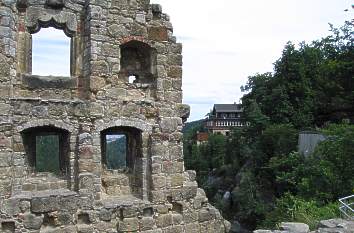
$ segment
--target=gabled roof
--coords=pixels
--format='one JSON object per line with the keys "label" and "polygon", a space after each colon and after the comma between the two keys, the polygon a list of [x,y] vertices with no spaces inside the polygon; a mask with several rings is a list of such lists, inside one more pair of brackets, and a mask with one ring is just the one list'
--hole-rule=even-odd
{"label": "gabled roof", "polygon": [[217,112],[225,112],[229,113],[236,112],[243,112],[242,105],[240,104],[214,104],[214,111]]}

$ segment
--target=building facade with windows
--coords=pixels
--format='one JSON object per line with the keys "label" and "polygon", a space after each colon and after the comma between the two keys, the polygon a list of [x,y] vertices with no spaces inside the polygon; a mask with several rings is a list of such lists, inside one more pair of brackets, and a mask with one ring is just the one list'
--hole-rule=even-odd
{"label": "building facade with windows", "polygon": [[247,125],[248,123],[244,121],[243,114],[243,109],[241,104],[215,104],[211,112],[205,122],[205,127],[210,133],[217,134],[222,134],[228,136],[233,127],[242,127]]}
{"label": "building facade with windows", "polygon": [[[229,225],[215,208],[210,205],[203,190],[199,189],[195,179],[195,171],[185,171],[183,160],[182,126],[189,113],[189,107],[182,104],[182,45],[176,42],[168,15],[163,13],[160,5],[151,5],[149,0],[107,0],[103,1],[83,0],[9,0],[0,2],[0,204],[0,232],[194,232],[226,232]],[[32,74],[32,35],[46,26],[61,30],[71,39],[70,54],[70,74],[66,77],[50,75],[44,76]]]}

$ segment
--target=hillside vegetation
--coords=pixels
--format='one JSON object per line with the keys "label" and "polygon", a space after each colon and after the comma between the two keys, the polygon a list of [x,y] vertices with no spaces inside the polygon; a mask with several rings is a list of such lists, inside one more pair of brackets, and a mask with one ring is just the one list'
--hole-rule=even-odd
{"label": "hillside vegetation", "polygon": [[[230,137],[219,135],[211,135],[206,143],[198,146],[194,140],[196,131],[200,130],[200,126],[192,127],[185,131],[184,150],[186,168],[196,170],[199,183],[206,191],[211,202],[219,208],[228,220],[240,222],[239,232],[243,229],[253,230],[257,227],[274,227],[279,221],[299,221],[307,223],[313,228],[319,220],[338,216],[338,198],[352,194],[354,190],[354,128],[352,124],[354,120],[354,52],[353,25],[348,22],[339,29],[331,27],[331,36],[309,43],[304,42],[297,46],[291,43],[287,43],[280,58],[274,64],[274,72],[250,76],[246,85],[242,89],[245,93],[242,100],[246,118],[251,124],[247,127],[234,129]],[[317,130],[328,136],[327,140],[319,144],[314,153],[306,158],[297,152],[298,135],[301,130]]]}

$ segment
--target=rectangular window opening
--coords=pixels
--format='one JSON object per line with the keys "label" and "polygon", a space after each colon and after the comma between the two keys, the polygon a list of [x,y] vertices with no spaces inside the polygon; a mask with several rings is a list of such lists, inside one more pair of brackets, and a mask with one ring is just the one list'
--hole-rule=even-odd
{"label": "rectangular window opening", "polygon": [[65,35],[63,30],[52,28],[41,28],[40,31],[32,35],[32,74],[36,75],[49,76],[49,75],[56,76],[61,76],[70,77],[70,69],[71,39]]}
{"label": "rectangular window opening", "polygon": [[105,144],[106,142],[105,149],[106,147],[105,152],[107,169],[119,169],[126,168],[127,166],[127,136],[124,134],[108,134],[110,135],[105,135]]}
{"label": "rectangular window opening", "polygon": [[36,136],[36,154],[35,158],[36,170],[38,172],[51,172],[57,174],[61,173],[60,172],[60,163],[59,159],[60,155],[59,135],[38,135],[40,136]]}

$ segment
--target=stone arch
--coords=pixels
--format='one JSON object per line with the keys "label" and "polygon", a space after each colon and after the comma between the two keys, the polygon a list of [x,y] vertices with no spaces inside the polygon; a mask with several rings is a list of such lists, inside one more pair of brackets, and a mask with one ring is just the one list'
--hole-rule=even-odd
{"label": "stone arch", "polygon": [[65,34],[69,37],[73,37],[77,33],[78,25],[77,18],[75,14],[70,12],[62,11],[58,13],[50,13],[53,11],[46,10],[42,8],[33,7],[29,7],[26,13],[26,27],[31,34],[38,32],[42,27],[52,27],[63,30]]}
{"label": "stone arch", "polygon": [[100,132],[110,128],[117,127],[132,127],[142,131],[142,133],[147,132],[151,132],[153,128],[152,125],[151,125],[144,121],[132,119],[113,119],[113,120],[106,122],[98,122],[97,125],[96,131],[99,135]]}
{"label": "stone arch", "polygon": [[[49,163],[53,162],[57,170],[58,174],[68,176],[70,155],[70,132],[64,129],[59,128],[52,125],[47,126],[43,126],[31,127],[26,129],[21,132],[26,153],[28,165],[32,168],[34,172],[54,172],[48,168]],[[40,158],[44,161],[47,161],[41,164],[41,168],[39,170],[37,164],[38,158]],[[43,153],[38,153],[39,148],[36,147],[41,144],[43,145],[41,146]],[[56,162],[52,160],[57,160]]]}
{"label": "stone arch", "polygon": [[110,159],[118,160],[118,158],[110,153],[106,153],[106,148],[108,141],[107,137],[109,138],[120,137],[121,141],[119,146],[123,148],[123,153],[120,153],[121,159],[123,161],[112,161],[115,162],[120,162],[121,164],[117,165],[122,168],[134,169],[135,162],[142,157],[142,131],[134,127],[129,127],[123,126],[125,127],[112,127],[105,130],[101,131],[101,153],[102,163],[105,168],[113,169],[120,169],[116,167],[109,166],[109,159],[105,156],[110,155]]}
{"label": "stone arch", "polygon": [[52,186],[58,189],[71,189],[73,182],[71,179],[74,169],[73,164],[70,162],[72,159],[71,143],[73,139],[71,134],[72,128],[58,122],[50,123],[44,121],[40,122],[30,123],[25,124],[18,128],[22,139],[24,157],[22,157],[26,173],[26,179],[20,181],[22,191],[33,191],[48,190],[52,188]]}
{"label": "stone arch", "polygon": [[[148,193],[148,176],[147,178],[148,158],[146,144],[147,136],[152,132],[153,126],[143,121],[135,119],[131,120],[125,119],[114,119],[107,122],[100,121],[95,123],[97,126],[94,135],[94,141],[101,143],[95,145],[99,152],[100,158],[96,158],[96,162],[102,162],[101,184],[103,189],[106,194],[115,196],[121,194],[128,195],[132,195],[140,199],[147,199]],[[112,170],[106,169],[102,153],[105,153],[105,142],[104,137],[107,132],[119,133],[127,135],[128,141],[133,143],[131,144],[127,143],[127,150],[131,151],[135,151],[127,164],[128,166],[126,170]],[[121,178],[118,180],[126,180],[129,185],[129,189],[125,188],[125,190],[130,190],[130,193],[118,193],[122,191],[118,188],[121,184],[114,185],[117,177]],[[139,146],[136,148],[132,148],[132,146]],[[107,185],[112,183],[113,185]]]}
{"label": "stone arch", "polygon": [[67,124],[62,121],[50,120],[52,121],[46,120],[33,120],[35,121],[26,122],[25,124],[21,125],[17,128],[18,133],[21,133],[31,128],[46,127],[54,127],[63,130],[68,131],[68,133],[72,134],[76,131],[74,127],[69,124]]}
{"label": "stone arch", "polygon": [[119,41],[120,45],[122,45],[128,43],[132,41],[138,41],[146,44],[150,46],[151,48],[152,46],[152,45],[150,41],[146,38],[142,36],[128,36],[123,38]]}

